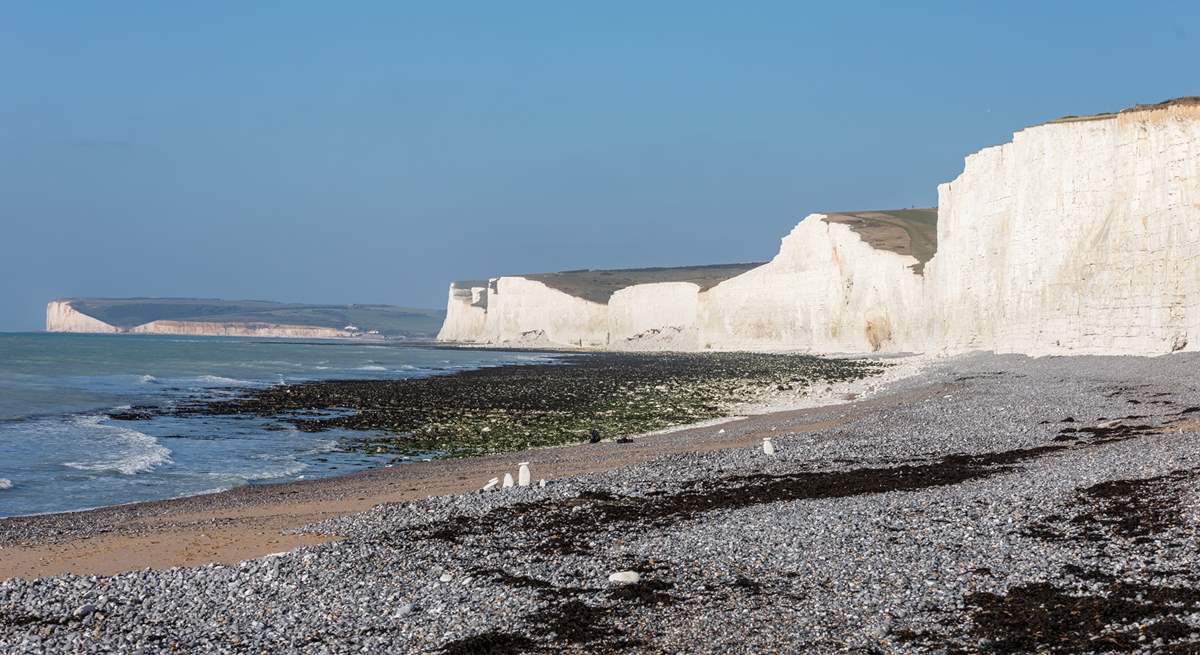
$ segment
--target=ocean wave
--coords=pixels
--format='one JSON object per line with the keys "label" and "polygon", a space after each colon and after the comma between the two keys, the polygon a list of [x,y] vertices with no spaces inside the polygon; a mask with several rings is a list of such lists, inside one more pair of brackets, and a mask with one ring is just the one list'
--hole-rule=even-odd
{"label": "ocean wave", "polygon": [[371,365],[363,365],[365,366],[360,366],[355,370],[368,371],[386,371],[388,370],[385,366]]}
{"label": "ocean wave", "polygon": [[134,475],[152,470],[162,464],[173,463],[170,450],[161,444],[153,437],[133,429],[107,424],[107,416],[82,416],[76,418],[76,423],[83,428],[99,430],[113,438],[115,442],[99,446],[104,453],[92,460],[66,462],[62,465],[79,470],[116,472],[125,475]]}
{"label": "ocean wave", "polygon": [[145,374],[147,375],[142,375],[139,379],[141,383],[146,384],[158,384],[159,382],[157,378],[153,375]]}
{"label": "ocean wave", "polygon": [[281,366],[291,368],[307,368],[309,365],[305,363],[282,360],[267,360],[263,361],[257,361],[252,364],[257,368],[260,367],[276,367]]}
{"label": "ocean wave", "polygon": [[[308,465],[291,458],[278,458],[275,464],[266,464],[260,468],[247,468],[239,470],[211,472],[207,474],[210,478],[228,481],[233,481],[234,486],[240,486],[249,482],[270,480],[294,476],[306,469]],[[267,459],[261,456],[257,459]]]}
{"label": "ocean wave", "polygon": [[5,490],[13,488],[13,483],[8,479],[0,478],[0,490]]}
{"label": "ocean wave", "polygon": [[[181,493],[171,497],[175,499],[186,498],[198,496],[214,494],[229,490],[232,486],[222,486],[220,487],[216,487],[208,488],[196,491],[190,491]],[[235,484],[234,486],[241,486]]]}
{"label": "ocean wave", "polygon": [[241,386],[248,386],[256,384],[252,381],[214,375],[202,375],[192,379],[198,382],[206,384],[213,384]]}
{"label": "ocean wave", "polygon": [[318,442],[310,449],[298,453],[303,456],[310,456],[323,454],[340,451],[340,448],[337,440],[328,440],[326,441]]}
{"label": "ocean wave", "polygon": [[281,468],[271,469],[265,469],[253,472],[246,479],[257,481],[275,479],[294,476],[309,467],[305,464],[297,461],[293,461]]}

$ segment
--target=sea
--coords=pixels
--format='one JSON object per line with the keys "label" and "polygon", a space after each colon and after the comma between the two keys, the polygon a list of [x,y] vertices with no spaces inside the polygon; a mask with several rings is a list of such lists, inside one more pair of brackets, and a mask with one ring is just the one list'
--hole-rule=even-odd
{"label": "sea", "polygon": [[0,332],[0,517],[58,512],[216,492],[240,486],[337,475],[395,463],[394,457],[351,452],[343,445],[365,433],[348,431],[302,432],[277,419],[239,416],[159,416],[146,420],[116,420],[108,414],[133,407],[170,408],[180,403],[231,398],[261,387],[327,379],[397,379],[446,374],[467,369],[552,360],[549,354],[424,347],[392,342],[312,341],[147,335],[99,335]]}

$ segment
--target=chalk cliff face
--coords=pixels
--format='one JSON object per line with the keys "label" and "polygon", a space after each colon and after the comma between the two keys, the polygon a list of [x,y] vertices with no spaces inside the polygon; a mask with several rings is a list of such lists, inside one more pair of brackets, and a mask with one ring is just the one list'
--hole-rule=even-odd
{"label": "chalk cliff face", "polygon": [[698,342],[698,320],[701,303],[700,285],[689,282],[665,282],[636,285],[619,290],[613,294],[608,303],[608,331],[611,347],[624,350],[665,349],[695,349]]}
{"label": "chalk cliff face", "polygon": [[352,336],[344,331],[325,327],[289,325],[262,323],[235,323],[191,321],[157,320],[131,328],[126,332],[138,334],[156,334],[206,336],[269,337],[278,338],[336,338]]}
{"label": "chalk cliff face", "polygon": [[808,215],[782,242],[779,254],[767,264],[709,289],[701,301],[699,345],[703,348],[758,350],[791,349],[824,352],[864,352],[896,349],[898,328],[910,311],[920,305],[923,279],[910,268],[919,262],[912,256],[871,247],[845,224],[828,222],[825,214]]}
{"label": "chalk cliff face", "polygon": [[441,340],[480,343],[528,343],[598,348],[801,350],[820,352],[960,352],[979,349],[1040,355],[1062,353],[1153,354],[1200,349],[1200,101],[1190,99],[1103,116],[1047,123],[1017,132],[1011,142],[970,155],[959,178],[939,187],[939,209],[809,215],[783,240],[779,254],[769,262],[713,284],[630,282],[602,303],[521,277],[501,277],[468,290],[451,288],[450,307]]}
{"label": "chalk cliff face", "polygon": [[446,317],[437,336],[438,341],[455,342],[470,342],[484,339],[485,335],[488,301],[488,282],[455,282],[450,285]]}
{"label": "chalk cliff face", "polygon": [[548,286],[543,282],[516,276],[505,276],[490,281],[485,324],[485,338],[494,343],[518,343],[560,345],[590,348],[602,348],[608,345],[606,305],[571,295]]}
{"label": "chalk cliff face", "polygon": [[929,324],[913,321],[916,334],[929,333],[931,344],[953,351],[980,349],[1036,354],[1069,353],[1153,354],[1200,347],[1200,104],[1181,103],[1105,117],[1047,124],[1017,132],[1012,142],[983,150],[967,158],[964,171],[955,181],[939,186],[939,252],[929,264]]}
{"label": "chalk cliff face", "polygon": [[119,328],[77,311],[68,300],[56,300],[48,303],[46,310],[46,331],[51,332],[113,333],[120,332]]}

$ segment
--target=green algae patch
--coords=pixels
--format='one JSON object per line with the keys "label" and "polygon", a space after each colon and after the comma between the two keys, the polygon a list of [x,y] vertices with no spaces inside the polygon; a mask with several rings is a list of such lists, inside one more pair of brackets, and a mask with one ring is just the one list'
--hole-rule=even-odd
{"label": "green algae patch", "polygon": [[602,354],[567,355],[555,363],[494,367],[420,379],[324,381],[263,389],[246,397],[191,409],[206,414],[251,414],[276,417],[308,432],[335,428],[367,431],[370,435],[344,443],[343,447],[367,453],[405,455],[439,453],[446,457],[464,457],[584,442],[595,432],[607,439],[728,416],[734,406],[782,393],[802,394],[810,386],[852,381],[880,373],[886,365],[878,361],[830,359],[804,355],[733,353],[672,354]]}

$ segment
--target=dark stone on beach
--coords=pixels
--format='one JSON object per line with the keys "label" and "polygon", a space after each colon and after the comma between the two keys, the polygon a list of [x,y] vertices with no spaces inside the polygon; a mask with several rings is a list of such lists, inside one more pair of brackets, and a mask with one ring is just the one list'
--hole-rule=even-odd
{"label": "dark stone on beach", "polygon": [[589,443],[599,443],[601,440],[601,434],[599,430],[593,427],[590,431],[590,436]]}

